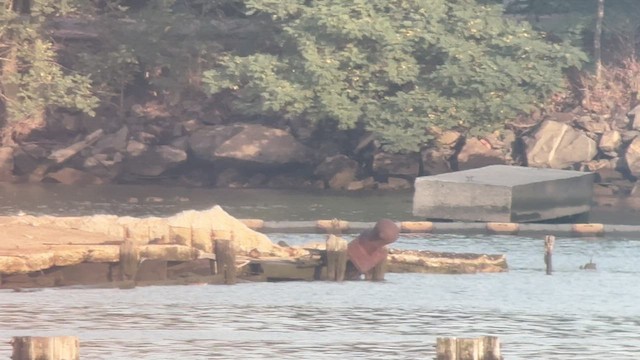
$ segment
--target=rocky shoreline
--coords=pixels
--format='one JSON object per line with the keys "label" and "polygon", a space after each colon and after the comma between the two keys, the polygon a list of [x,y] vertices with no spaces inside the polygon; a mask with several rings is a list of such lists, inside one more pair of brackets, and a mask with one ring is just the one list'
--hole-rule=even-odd
{"label": "rocky shoreline", "polygon": [[640,174],[640,118],[640,106],[616,116],[591,115],[578,108],[572,112],[550,114],[538,121],[508,125],[502,130],[480,137],[465,137],[457,131],[441,131],[431,146],[418,153],[398,154],[385,153],[371,134],[324,133],[319,129],[287,124],[225,123],[218,118],[209,119],[203,111],[185,120],[157,103],[152,102],[144,105],[134,105],[128,120],[90,119],[68,115],[52,116],[45,127],[16,140],[16,144],[0,147],[0,182],[50,182],[68,184],[141,183],[224,188],[278,188],[351,190],[411,188],[415,177],[500,164],[591,171],[597,173],[597,195],[635,195],[635,180]]}

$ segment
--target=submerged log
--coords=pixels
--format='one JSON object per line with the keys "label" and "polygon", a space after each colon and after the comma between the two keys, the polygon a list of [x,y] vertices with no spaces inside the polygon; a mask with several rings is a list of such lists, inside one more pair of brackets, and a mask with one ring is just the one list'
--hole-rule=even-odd
{"label": "submerged log", "polygon": [[390,249],[387,264],[387,272],[394,273],[431,273],[454,274],[463,274],[485,272],[503,272],[508,271],[506,256],[501,254],[497,255],[462,253],[434,252],[428,251],[404,250]]}

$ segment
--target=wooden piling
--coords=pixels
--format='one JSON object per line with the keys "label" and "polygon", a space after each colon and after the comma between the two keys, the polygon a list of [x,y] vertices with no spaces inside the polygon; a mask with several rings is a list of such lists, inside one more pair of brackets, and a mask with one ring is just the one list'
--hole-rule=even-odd
{"label": "wooden piling", "polygon": [[547,235],[546,237],[545,235],[545,254],[544,259],[546,267],[546,274],[548,275],[552,275],[553,266],[552,265],[552,254],[555,240],[555,236],[551,235]]}
{"label": "wooden piling", "polygon": [[478,338],[437,338],[436,349],[437,355],[435,360],[502,360],[499,338],[492,336],[486,336]]}
{"label": "wooden piling", "polygon": [[140,261],[140,255],[139,250],[135,243],[131,240],[127,239],[120,246],[119,264],[122,280],[134,280],[137,272]]}
{"label": "wooden piling", "polygon": [[235,264],[236,260],[235,250],[231,238],[231,233],[228,231],[218,231],[214,230],[212,233],[213,245],[216,258],[215,262],[216,266],[216,273],[224,275],[224,284],[236,284],[236,268]]}
{"label": "wooden piling", "polygon": [[25,336],[23,337],[13,337],[12,343],[13,349],[12,360],[79,360],[79,341],[77,337],[71,336],[47,337],[37,337]]}
{"label": "wooden piling", "polygon": [[385,258],[385,259],[376,265],[371,271],[371,281],[384,281],[387,266],[387,258]]}
{"label": "wooden piling", "polygon": [[327,253],[327,280],[332,281],[344,281],[347,263],[347,249],[348,245],[347,241],[333,234],[327,237],[326,245]]}

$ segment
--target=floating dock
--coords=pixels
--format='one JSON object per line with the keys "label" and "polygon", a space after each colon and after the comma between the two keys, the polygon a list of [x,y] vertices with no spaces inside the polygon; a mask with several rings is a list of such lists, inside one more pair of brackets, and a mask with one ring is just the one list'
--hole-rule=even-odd
{"label": "floating dock", "polygon": [[502,165],[494,165],[481,168],[418,178],[415,182],[415,189],[413,201],[413,214],[428,219],[434,219],[460,221],[503,222],[537,222],[569,217],[575,217],[585,221],[591,209],[594,174],[575,171],[533,168]]}

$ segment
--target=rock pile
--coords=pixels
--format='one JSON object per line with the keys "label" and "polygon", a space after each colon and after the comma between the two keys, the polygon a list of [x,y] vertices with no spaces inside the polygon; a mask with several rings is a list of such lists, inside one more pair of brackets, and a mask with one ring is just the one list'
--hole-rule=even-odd
{"label": "rock pile", "polygon": [[276,123],[272,126],[252,123],[237,123],[225,124],[218,118],[207,119],[203,114],[198,119],[176,120],[176,115],[152,105],[132,107],[135,118],[120,122],[107,120],[83,123],[67,116],[50,122],[47,129],[10,147],[0,147],[0,181],[40,181],[70,184],[99,184],[107,182],[160,182],[183,185],[229,187],[326,188],[339,190],[392,189],[410,188],[415,177],[469,169],[495,164],[504,164],[590,171],[598,173],[599,181],[606,186],[604,191],[613,194],[629,194],[640,171],[640,105],[626,114],[607,116],[590,114],[579,109],[569,113],[553,113],[533,124],[511,124],[504,129],[481,137],[466,137],[455,131],[432,131],[437,135],[432,145],[418,153],[406,154],[389,154],[381,149],[371,134],[365,134],[359,139],[342,134],[317,134],[319,129],[296,123]]}

